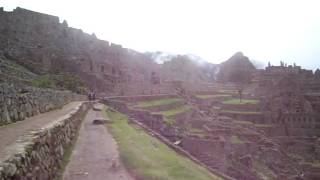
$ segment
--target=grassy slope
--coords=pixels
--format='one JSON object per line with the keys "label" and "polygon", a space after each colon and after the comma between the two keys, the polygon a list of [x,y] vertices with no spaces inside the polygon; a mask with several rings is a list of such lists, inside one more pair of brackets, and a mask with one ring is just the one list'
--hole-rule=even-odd
{"label": "grassy slope", "polygon": [[241,103],[240,100],[241,99],[234,98],[236,99],[232,99],[224,101],[223,104],[230,104],[235,105],[250,104],[258,104],[259,102],[259,100],[247,99],[242,99]]}
{"label": "grassy slope", "polygon": [[191,107],[186,105],[182,106],[180,106],[176,108],[165,111],[156,112],[157,114],[161,114],[165,116],[166,117],[171,117],[176,115],[179,114],[190,111],[191,109]]}
{"label": "grassy slope", "polygon": [[222,179],[216,176],[215,176],[205,169],[186,158],[178,154],[162,143],[157,139],[148,135],[142,130],[135,126],[130,126],[127,122],[127,117],[124,115],[117,112],[114,112],[109,109],[105,112],[113,121],[113,123],[109,125],[110,130],[117,142],[119,147],[120,155],[121,160],[129,171],[140,179],[153,180],[205,180]]}
{"label": "grassy slope", "polygon": [[217,94],[215,95],[196,95],[197,98],[202,99],[207,99],[216,98],[231,97],[231,95],[225,94]]}
{"label": "grassy slope", "polygon": [[168,98],[166,99],[155,100],[149,101],[144,101],[138,102],[136,106],[135,107],[141,108],[145,108],[158,106],[172,104],[174,103],[183,101],[183,99],[179,98]]}

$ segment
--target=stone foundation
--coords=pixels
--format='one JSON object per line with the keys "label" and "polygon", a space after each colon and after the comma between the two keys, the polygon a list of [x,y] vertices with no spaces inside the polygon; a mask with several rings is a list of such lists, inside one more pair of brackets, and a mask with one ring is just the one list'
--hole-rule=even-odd
{"label": "stone foundation", "polygon": [[9,124],[14,122],[23,120],[28,117],[32,116],[59,108],[73,100],[78,99],[83,99],[84,97],[74,94],[69,91],[56,91],[49,89],[43,89],[26,86],[12,85],[4,84],[0,84],[0,125]]}
{"label": "stone foundation", "polygon": [[84,103],[63,119],[48,125],[42,129],[31,132],[18,140],[16,144],[12,147],[13,151],[11,153],[10,157],[1,162],[0,163],[0,180],[51,180],[55,178],[64,156],[66,150],[70,145],[72,141],[75,137],[85,114],[91,105],[87,103]]}

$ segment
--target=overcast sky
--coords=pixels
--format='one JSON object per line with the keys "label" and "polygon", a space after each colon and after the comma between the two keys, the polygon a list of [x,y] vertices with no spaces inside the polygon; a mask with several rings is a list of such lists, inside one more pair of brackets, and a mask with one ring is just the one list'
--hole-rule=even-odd
{"label": "overcast sky", "polygon": [[294,62],[304,67],[314,69],[320,66],[320,1],[302,0],[298,1],[294,0],[169,0],[58,0],[51,1],[37,0],[0,0],[0,5],[7,10],[12,10],[17,6],[28,9],[58,16],[61,20],[66,19],[70,26],[82,29],[89,33],[93,32],[101,39],[107,40],[141,52],[148,51],[161,51],[184,54],[189,53],[198,55],[213,63],[219,63],[226,60],[237,51],[241,51],[251,59],[263,61],[266,65],[268,61],[278,65],[280,60],[290,63]]}

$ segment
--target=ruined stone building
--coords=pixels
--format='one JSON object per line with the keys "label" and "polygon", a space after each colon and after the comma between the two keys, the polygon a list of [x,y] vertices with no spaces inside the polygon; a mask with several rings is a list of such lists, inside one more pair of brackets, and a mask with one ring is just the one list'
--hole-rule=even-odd
{"label": "ruined stone building", "polygon": [[151,71],[156,71],[154,68],[155,64],[141,53],[130,50],[104,40],[99,40],[93,33],[92,35],[85,33],[80,29],[70,28],[65,20],[61,24],[58,17],[31,11],[19,7],[11,12],[4,11],[2,7],[0,10],[0,54],[3,54],[7,59],[12,60],[26,67],[32,71],[39,74],[48,73],[59,73],[63,72],[72,73],[77,75],[87,82],[92,89],[112,93],[124,86],[121,84],[133,84],[146,81],[151,75]]}

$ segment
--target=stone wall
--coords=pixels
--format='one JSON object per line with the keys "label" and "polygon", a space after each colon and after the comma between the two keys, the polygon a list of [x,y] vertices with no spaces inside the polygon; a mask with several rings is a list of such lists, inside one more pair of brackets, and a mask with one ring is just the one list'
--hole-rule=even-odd
{"label": "stone wall", "polygon": [[82,120],[86,112],[90,108],[91,104],[84,103],[63,119],[48,125],[41,129],[31,132],[18,140],[9,157],[0,163],[0,180],[17,180],[15,179],[24,180],[51,180],[55,178],[66,150],[70,145],[72,141],[75,137],[80,126]]}
{"label": "stone wall", "polygon": [[[93,89],[100,92],[115,94],[122,92],[126,92],[126,87],[117,88],[117,84],[125,84],[129,82],[133,84],[144,80],[149,81],[152,71],[156,71],[157,65],[149,58],[142,53],[127,49],[115,44],[99,39],[93,34],[88,34],[79,29],[68,27],[66,21],[60,23],[58,17],[32,11],[17,7],[11,12],[7,12],[0,8],[0,54],[4,54],[6,58],[12,60],[25,67],[37,74],[50,72],[65,72],[75,74],[79,76]],[[137,90],[144,90],[141,86]]]}
{"label": "stone wall", "polygon": [[10,85],[3,83],[5,84],[0,84],[0,125],[9,124],[14,122],[23,120],[28,117],[29,117],[55,109],[59,108],[71,101],[77,99],[83,99],[83,96],[73,94],[69,91],[56,91],[49,89],[43,89],[26,86],[20,85]]}

